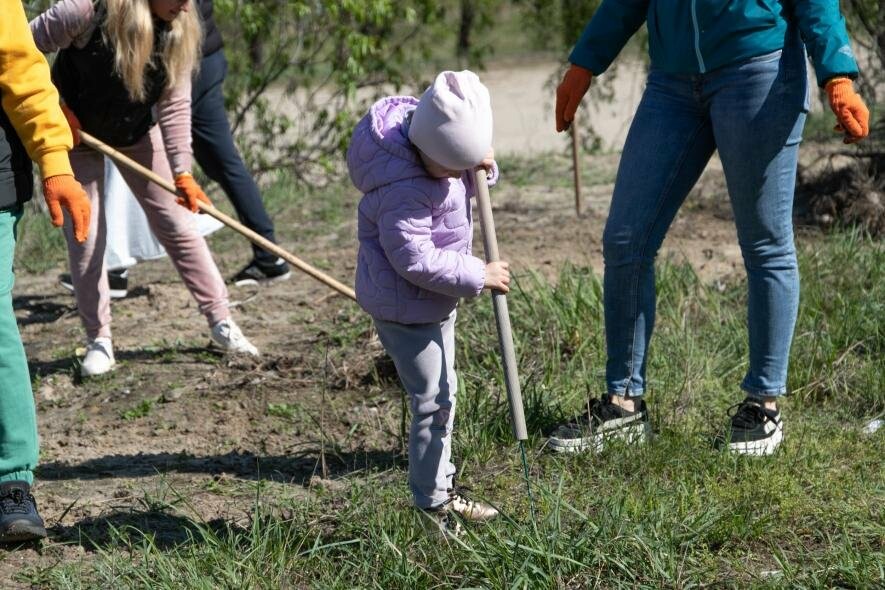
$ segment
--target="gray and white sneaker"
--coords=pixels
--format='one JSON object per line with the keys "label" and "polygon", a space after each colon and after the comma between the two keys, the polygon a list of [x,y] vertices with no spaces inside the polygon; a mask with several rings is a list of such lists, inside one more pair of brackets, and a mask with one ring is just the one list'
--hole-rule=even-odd
{"label": "gray and white sneaker", "polygon": [[115,362],[111,338],[99,337],[88,342],[87,344],[85,357],[81,363],[80,371],[82,377],[86,378],[93,377],[104,374],[114,368]]}
{"label": "gray and white sneaker", "polygon": [[244,336],[239,328],[232,318],[228,318],[219,322],[212,326],[210,335],[212,342],[227,353],[238,354],[245,354],[257,357],[259,353],[256,347]]}
{"label": "gray and white sneaker", "polygon": [[465,493],[464,488],[454,488],[448,490],[449,498],[441,505],[431,508],[421,510],[423,516],[422,520],[426,531],[433,535],[440,534],[446,541],[461,536],[464,530],[460,521],[475,522],[487,522],[497,517],[500,513],[495,507],[487,503],[472,499]]}
{"label": "gray and white sneaker", "polygon": [[729,409],[734,410],[731,416],[728,432],[716,439],[716,446],[722,450],[727,450],[733,453],[751,456],[765,456],[773,454],[779,447],[784,438],[783,427],[783,420],[778,409],[773,410],[765,408],[762,401],[749,397]]}
{"label": "gray and white sneaker", "polygon": [[592,400],[586,413],[575,421],[558,426],[548,439],[547,444],[552,451],[565,453],[590,452],[600,453],[607,444],[618,439],[628,444],[636,444],[646,442],[650,436],[651,432],[646,404],[641,398],[636,401],[636,409],[631,412],[613,403],[611,394],[607,394],[598,399]]}
{"label": "gray and white sneaker", "polygon": [[422,509],[418,509],[421,525],[425,533],[434,540],[440,539],[448,541],[461,537],[464,533],[464,529],[456,514],[450,510],[447,503],[437,507]]}

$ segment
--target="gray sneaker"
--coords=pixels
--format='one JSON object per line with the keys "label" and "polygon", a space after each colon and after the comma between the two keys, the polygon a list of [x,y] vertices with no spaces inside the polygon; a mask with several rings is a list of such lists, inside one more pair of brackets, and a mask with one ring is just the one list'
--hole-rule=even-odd
{"label": "gray sneaker", "polygon": [[575,421],[558,426],[548,439],[547,444],[552,451],[565,453],[590,452],[601,452],[606,444],[614,440],[619,440],[629,444],[636,444],[646,442],[650,436],[651,432],[646,405],[643,399],[638,400],[635,411],[630,412],[613,403],[612,396],[607,394],[590,402],[587,412]]}

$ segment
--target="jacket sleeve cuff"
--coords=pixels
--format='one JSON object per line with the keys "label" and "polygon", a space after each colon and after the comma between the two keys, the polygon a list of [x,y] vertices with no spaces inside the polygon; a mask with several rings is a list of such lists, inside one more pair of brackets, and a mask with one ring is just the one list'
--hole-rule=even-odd
{"label": "jacket sleeve cuff", "polygon": [[468,254],[465,265],[466,269],[466,275],[473,290],[468,296],[473,297],[480,295],[485,284],[486,272],[486,266],[484,261],[477,257]]}
{"label": "jacket sleeve cuff", "polygon": [[53,176],[64,175],[69,175],[73,176],[73,173],[67,150],[62,149],[47,151],[40,155],[38,163],[43,179],[49,178]]}

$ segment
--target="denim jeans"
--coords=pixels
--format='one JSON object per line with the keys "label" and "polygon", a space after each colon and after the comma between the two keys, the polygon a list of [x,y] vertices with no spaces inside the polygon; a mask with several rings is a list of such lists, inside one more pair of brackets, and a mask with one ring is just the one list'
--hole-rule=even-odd
{"label": "denim jeans", "polygon": [[[252,230],[275,243],[274,226],[264,206],[258,186],[246,168],[234,142],[224,105],[223,83],[227,70],[227,63],[224,52],[220,50],[203,57],[198,75],[192,88],[192,132],[194,155],[198,163],[207,176],[219,184],[232,203],[241,222]],[[253,256],[258,263],[272,264],[277,260],[277,256],[253,244]]]}
{"label": "denim jeans", "polygon": [[605,320],[607,348],[606,382],[609,394],[641,396],[646,388],[646,361],[655,319],[656,298],[654,260],[675,215],[715,151],[719,151],[747,276],[748,300],[749,369],[740,387],[753,396],[777,396],[786,393],[788,358],[798,308],[799,278],[792,229],[792,207],[799,145],[808,107],[808,94],[805,52],[797,33],[789,31],[785,49],[698,75],[677,75],[651,70],[623,151],[603,239]]}

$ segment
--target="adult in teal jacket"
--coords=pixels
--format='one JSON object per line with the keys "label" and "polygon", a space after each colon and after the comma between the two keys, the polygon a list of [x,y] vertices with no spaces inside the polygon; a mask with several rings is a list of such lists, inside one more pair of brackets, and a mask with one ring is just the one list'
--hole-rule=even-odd
{"label": "adult in teal jacket", "polygon": [[808,106],[806,51],[814,63],[818,84],[825,87],[845,143],[857,142],[869,133],[869,112],[851,84],[858,72],[837,0],[603,0],[569,57],[571,65],[556,92],[556,131],[566,130],[594,76],[603,73],[643,22],[647,24],[651,64],[647,85],[625,142],[603,239],[605,320],[607,349],[606,394],[591,403],[586,416],[556,429],[548,444],[556,451],[599,450],[610,435],[637,443],[645,440],[649,431],[645,393],[647,352],[655,317],[654,259],[677,211],[716,150],[722,162],[748,280],[749,368],[741,384],[746,396],[735,411],[720,444],[738,454],[772,454],[783,440],[783,419],[776,402],[786,391],[788,358],[799,302],[799,278],[792,229],[792,206],[799,146]]}

